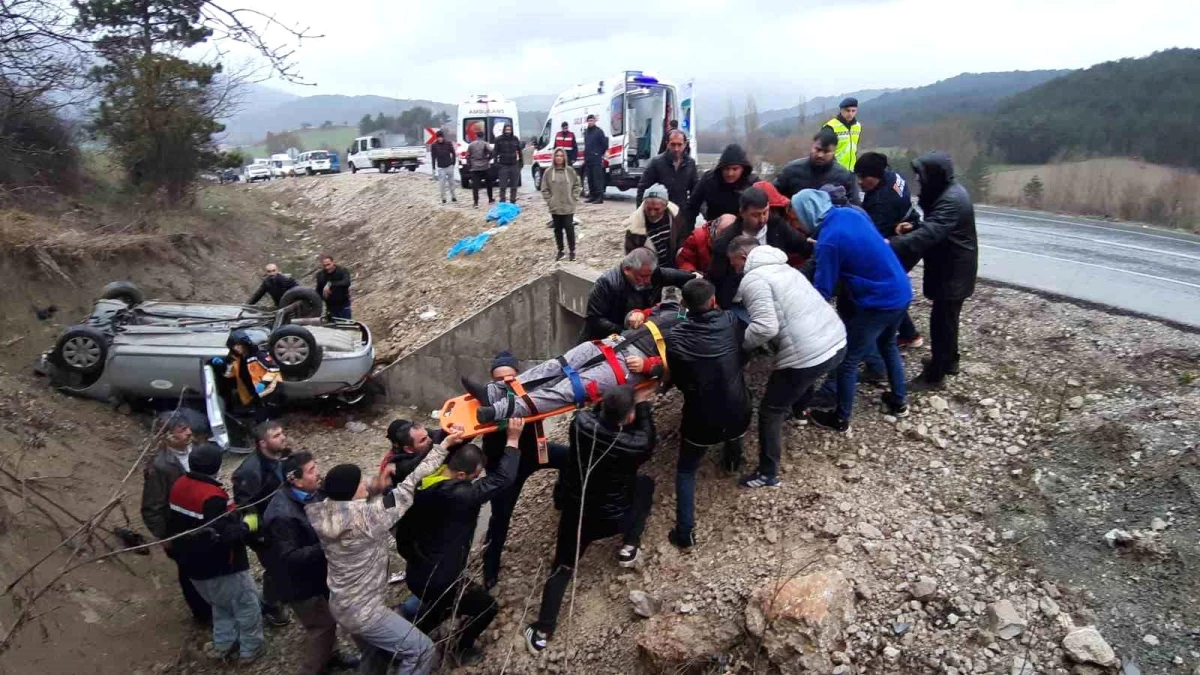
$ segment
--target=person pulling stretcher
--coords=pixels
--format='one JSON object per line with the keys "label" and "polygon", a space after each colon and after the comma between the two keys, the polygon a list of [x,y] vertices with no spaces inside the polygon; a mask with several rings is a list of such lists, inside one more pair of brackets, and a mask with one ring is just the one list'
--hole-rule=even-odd
{"label": "person pulling stretcher", "polygon": [[681,306],[681,293],[677,287],[663,288],[663,302],[644,313],[649,317],[643,325],[605,339],[582,343],[561,356],[544,362],[519,374],[515,379],[522,387],[523,394],[505,381],[480,384],[463,375],[461,381],[467,392],[482,404],[476,411],[477,422],[484,424],[514,417],[526,417],[572,405],[581,406],[600,399],[609,388],[625,384],[637,385],[662,376],[667,372],[666,341],[670,328],[680,321],[685,314]]}

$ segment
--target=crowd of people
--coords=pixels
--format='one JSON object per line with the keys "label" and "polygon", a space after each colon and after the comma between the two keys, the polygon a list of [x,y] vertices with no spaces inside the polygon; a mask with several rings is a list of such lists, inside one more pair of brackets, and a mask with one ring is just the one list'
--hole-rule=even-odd
{"label": "crowd of people", "polygon": [[[479,403],[478,420],[496,429],[467,443],[461,428],[435,429],[398,419],[387,428],[388,449],[376,471],[342,463],[323,474],[315,455],[291,449],[280,422],[265,420],[255,429],[256,449],[232,474],[232,499],[217,479],[222,452],[211,444],[193,444],[189,425],[173,416],[162,431],[163,447],[146,467],[142,517],[176,564],[184,597],[196,620],[212,624],[211,656],[252,662],[264,653],[263,625],[299,620],[306,630],[302,674],[358,665],[360,659],[336,650],[338,626],[359,645],[365,667],[400,673],[429,673],[442,658],[433,638],[446,642],[445,654],[457,664],[477,663],[483,656],[475,643],[499,612],[491,591],[498,582],[510,522],[523,485],[538,470],[557,470],[554,499],[559,525],[537,616],[524,630],[525,645],[536,655],[548,647],[579,558],[592,542],[619,535],[616,564],[637,566],[656,485],[641,468],[658,447],[653,401],[669,385],[683,398],[675,479],[676,513],[667,540],[682,551],[697,546],[696,473],[709,448],[720,447],[719,465],[747,491],[778,487],[786,420],[845,433],[850,427],[860,378],[887,384],[879,399],[881,412],[903,418],[911,391],[941,387],[959,368],[958,323],[976,279],[977,247],[972,204],[944,153],[930,152],[912,163],[919,188],[917,209],[906,181],[880,153],[858,154],[857,101],[847,99],[838,115],[815,135],[808,155],[784,165],[774,181],[759,180],[743,148],[728,145],[714,168],[699,175],[684,131],[669,129],[661,153],[647,165],[625,235],[623,259],[593,284],[578,347],[521,372],[516,355],[497,352],[485,381],[464,373],[461,384]],[[583,190],[569,147],[556,147],[541,187],[553,220],[561,260],[565,241],[574,259],[573,213]],[[906,381],[903,351],[924,343],[908,312],[914,293],[907,273],[922,261],[925,295],[932,303],[928,335],[932,353],[915,381]],[[325,255],[316,283],[335,316],[349,317],[349,273]],[[758,460],[744,473],[744,439],[756,415],[745,366],[760,355],[771,367],[757,406]],[[565,445],[545,440],[541,427],[524,417],[574,407]],[[268,294],[277,302],[296,283],[271,265],[253,302]],[[491,503],[479,576],[468,565],[481,506]],[[400,608],[387,605],[388,582],[403,580],[413,595]],[[250,573],[248,549],[264,567],[261,592]],[[392,546],[406,564],[402,574],[389,573]],[[231,362],[245,359],[231,337]],[[487,152],[508,152],[500,138]]]}

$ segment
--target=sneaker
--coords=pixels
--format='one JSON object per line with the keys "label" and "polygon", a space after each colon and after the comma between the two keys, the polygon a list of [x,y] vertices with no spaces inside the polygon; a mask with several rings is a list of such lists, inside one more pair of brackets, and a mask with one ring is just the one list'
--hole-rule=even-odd
{"label": "sneaker", "polygon": [[839,417],[835,410],[815,410],[810,412],[810,420],[816,426],[839,432],[846,432],[850,427],[850,421]]}
{"label": "sneaker", "polygon": [[209,659],[219,661],[231,661],[234,657],[238,646],[236,642],[224,647],[218,647],[211,642],[206,642],[202,648],[202,654]]}
{"label": "sneaker", "polygon": [[619,566],[627,568],[634,567],[640,555],[640,549],[637,545],[627,544],[621,547],[617,554],[617,559]]}
{"label": "sneaker", "polygon": [[907,404],[903,399],[899,399],[893,392],[889,391],[881,394],[881,399],[886,413],[897,418],[903,418],[909,416],[909,409]]}
{"label": "sneaker", "polygon": [[921,372],[923,373],[907,384],[907,389],[909,393],[918,393],[943,390],[945,386],[945,377],[931,378],[927,372]]}
{"label": "sneaker", "polygon": [[[945,373],[947,375],[959,375],[959,361],[955,359]],[[923,371],[922,376],[923,377],[932,370],[932,358],[926,358],[922,360]]]}
{"label": "sneaker", "polygon": [[444,206],[447,202],[447,200],[443,198],[442,201],[442,202]]}
{"label": "sneaker", "polygon": [[266,624],[275,627],[280,627],[289,625],[292,621],[289,613],[287,609],[283,607],[279,607],[272,610],[264,608],[262,612],[263,619]]}
{"label": "sneaker", "polygon": [[898,345],[900,349],[916,349],[924,346],[925,342],[921,334],[909,339],[898,339]]}
{"label": "sneaker", "polygon": [[807,408],[798,412],[793,410],[792,417],[793,423],[797,426],[808,426],[810,419],[810,412]]}
{"label": "sneaker", "polygon": [[533,656],[539,656],[546,648],[548,644],[548,636],[530,625],[525,628],[523,632],[527,649]]}
{"label": "sneaker", "polygon": [[496,421],[496,409],[492,406],[482,406],[477,409],[476,416],[477,422],[481,424],[488,424]]}
{"label": "sneaker", "polygon": [[468,376],[464,375],[460,377],[460,383],[465,391],[478,401],[483,402],[489,401],[488,392],[486,385],[476,381]]}
{"label": "sneaker", "polygon": [[472,207],[477,209],[479,207],[479,203],[477,202],[475,202]]}
{"label": "sneaker", "polygon": [[262,658],[266,653],[265,643],[264,643],[251,653],[239,655],[238,660],[239,665],[248,665],[256,662]]}
{"label": "sneaker", "polygon": [[399,583],[404,582],[406,578],[406,571],[399,571],[398,572],[391,574],[388,579],[387,583],[391,585]]}
{"label": "sneaker", "polygon": [[556,256],[555,261],[561,261],[565,256],[565,255],[564,251],[560,250],[558,250]]}
{"label": "sneaker", "polygon": [[568,259],[570,262],[574,262],[576,259],[576,255],[574,251],[570,251]]}
{"label": "sneaker", "polygon": [[752,473],[742,477],[739,482],[740,487],[753,488],[778,488],[781,484],[781,480],[776,476],[768,476],[756,473]]}
{"label": "sneaker", "polygon": [[452,203],[457,203],[457,201],[456,197],[452,197],[451,200]]}
{"label": "sneaker", "polygon": [[671,544],[680,549],[685,550],[689,549],[695,545],[694,535],[690,532],[682,533],[678,529],[674,528],[668,532],[668,539]]}

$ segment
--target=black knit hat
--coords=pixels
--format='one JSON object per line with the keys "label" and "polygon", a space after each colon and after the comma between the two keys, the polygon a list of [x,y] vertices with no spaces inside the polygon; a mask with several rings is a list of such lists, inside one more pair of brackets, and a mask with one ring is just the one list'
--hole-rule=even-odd
{"label": "black knit hat", "polygon": [[839,103],[839,108],[842,109],[849,107],[858,107],[859,104],[857,98],[853,97],[846,97]]}
{"label": "black knit hat", "polygon": [[350,501],[356,493],[361,481],[361,469],[355,464],[341,464],[334,467],[327,473],[323,482],[323,489],[328,498],[337,501]]}
{"label": "black knit hat", "polygon": [[491,370],[502,367],[510,367],[514,369],[518,369],[518,362],[515,356],[508,350],[502,350],[497,353],[493,359],[491,365]]}
{"label": "black knit hat", "polygon": [[204,443],[192,449],[188,459],[189,471],[209,476],[216,476],[219,472],[222,462],[223,452],[220,447],[212,443]]}
{"label": "black knit hat", "polygon": [[401,436],[409,431],[413,426],[412,422],[402,419],[395,419],[388,427],[386,437],[392,444],[396,445]]}
{"label": "black knit hat", "polygon": [[888,160],[887,156],[876,152],[868,152],[857,158],[854,169],[855,173],[861,177],[868,177],[882,179],[885,171],[888,167]]}

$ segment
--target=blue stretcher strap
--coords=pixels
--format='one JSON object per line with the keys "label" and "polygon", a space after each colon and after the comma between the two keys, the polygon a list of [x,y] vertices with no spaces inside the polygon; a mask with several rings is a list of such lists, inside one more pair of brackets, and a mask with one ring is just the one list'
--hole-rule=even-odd
{"label": "blue stretcher strap", "polygon": [[578,372],[564,361],[560,361],[561,368],[570,381],[574,395],[576,405],[580,407],[586,405],[588,398],[583,382]]}

